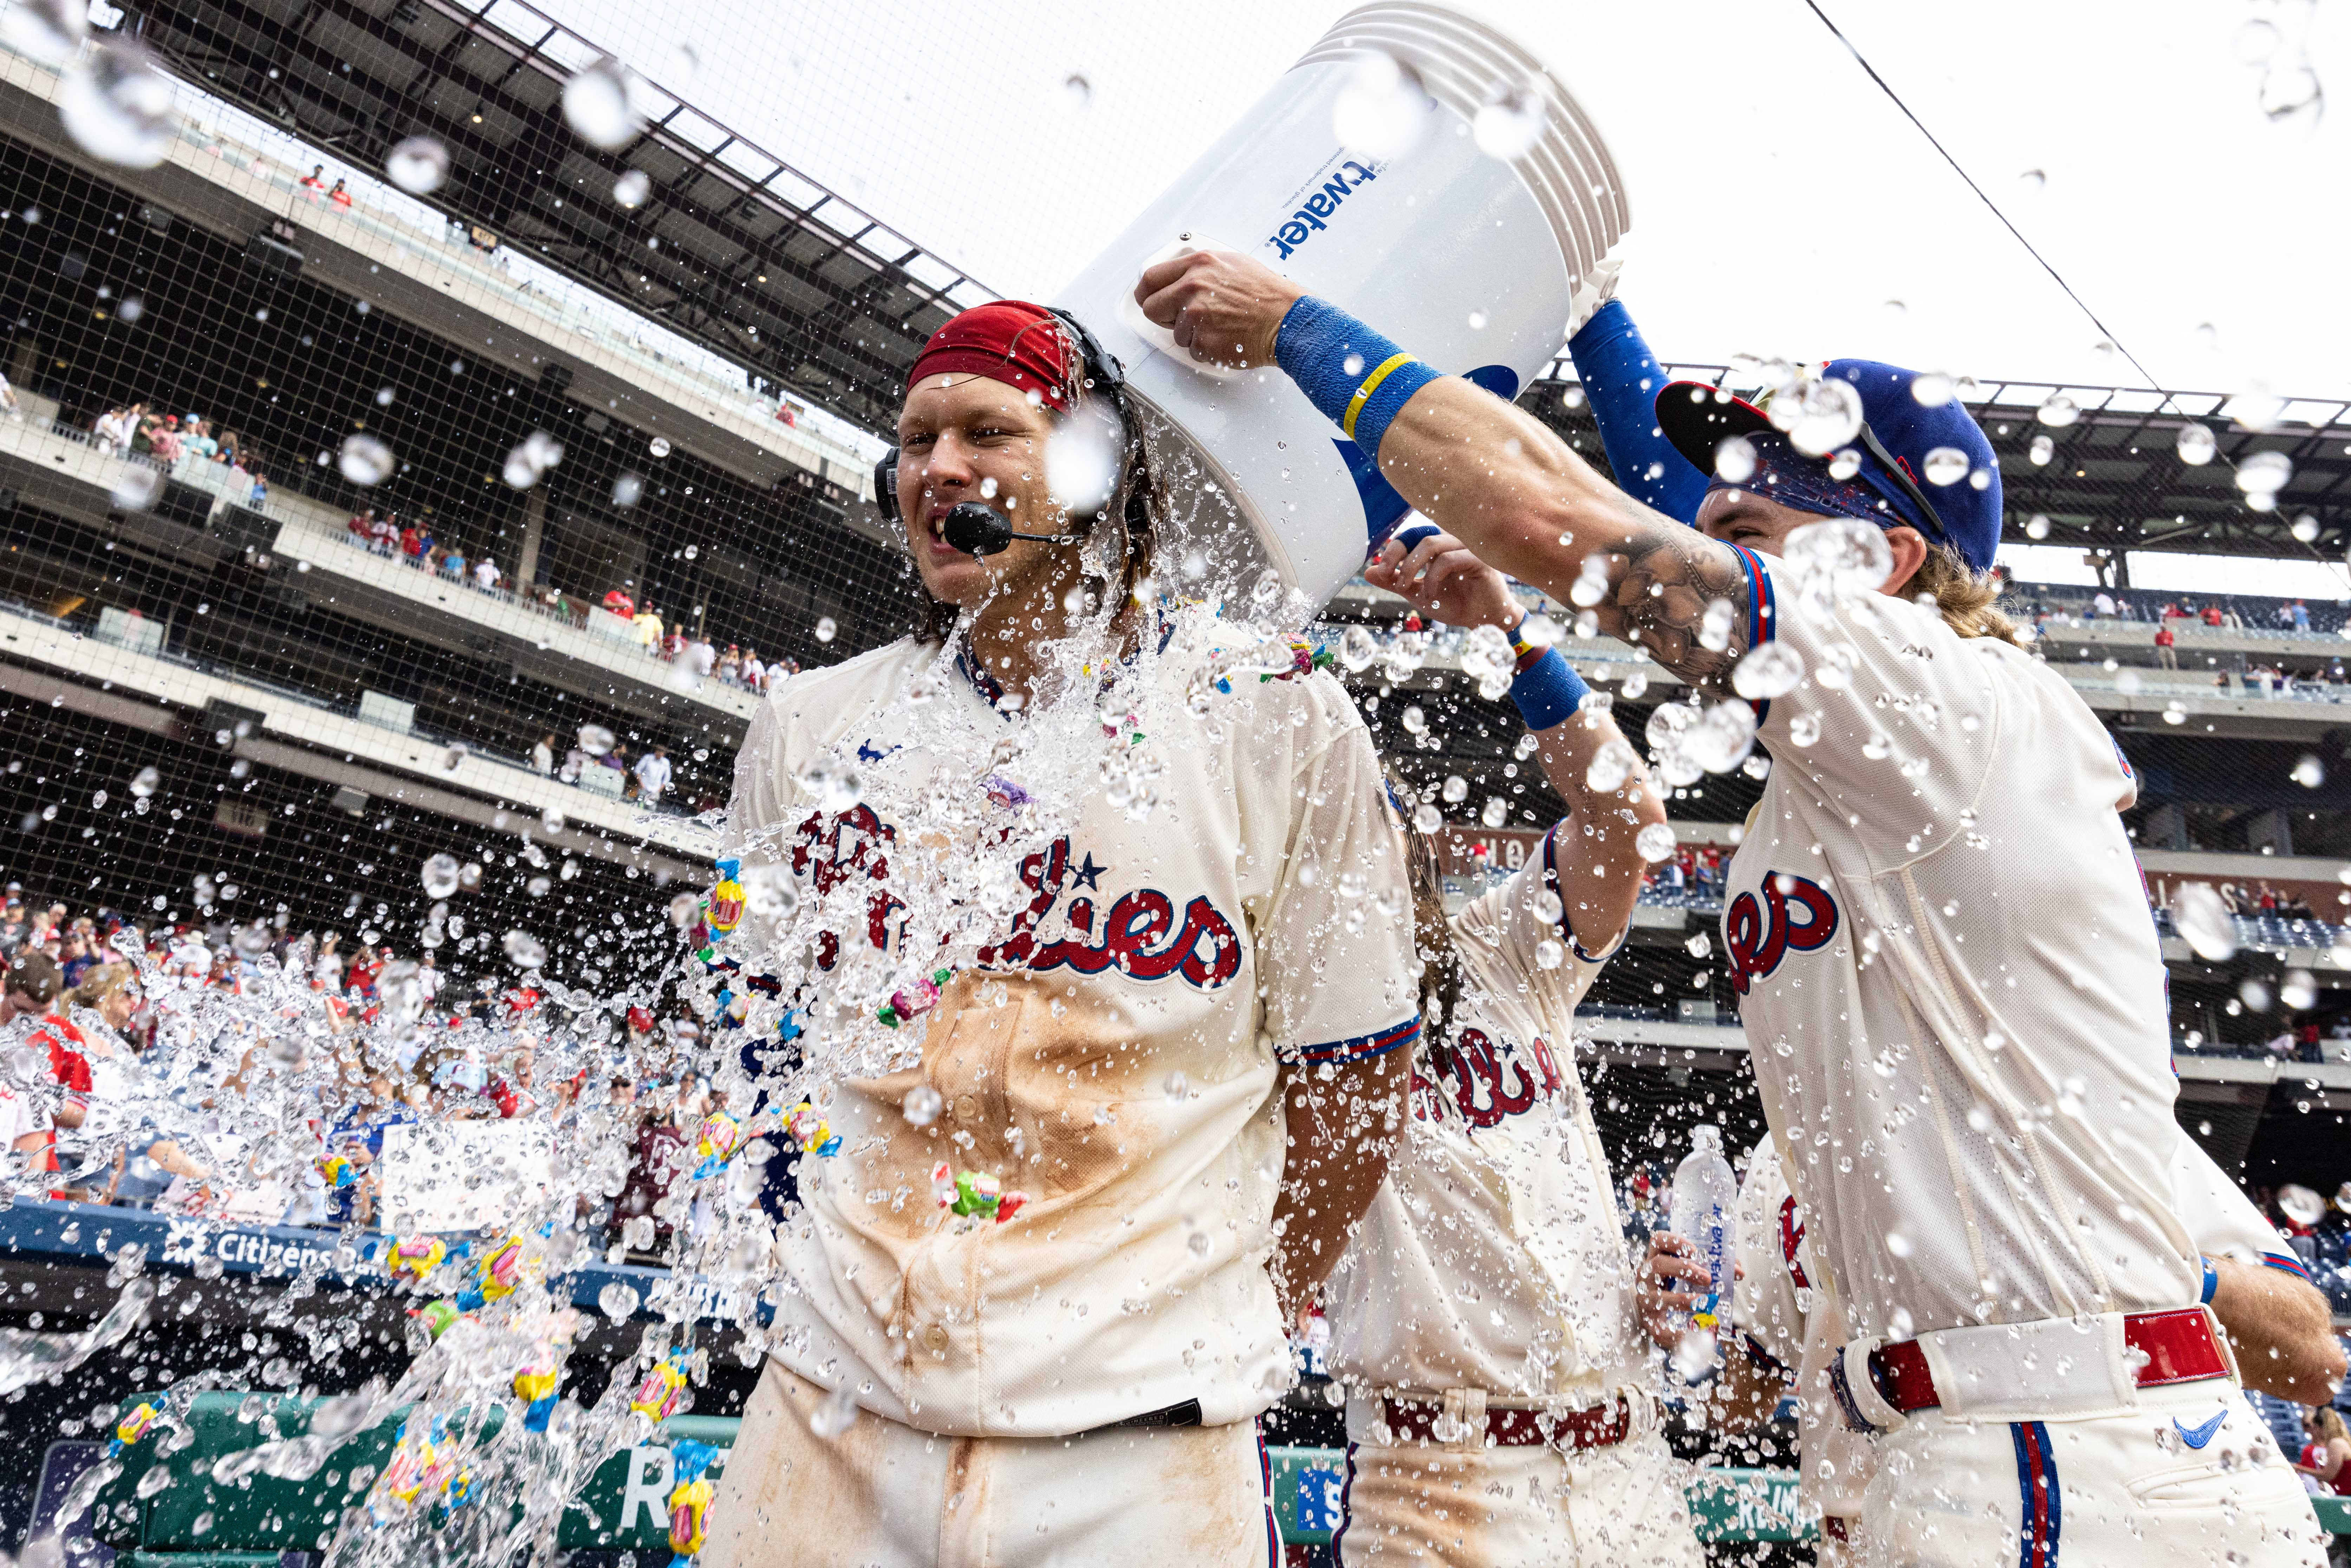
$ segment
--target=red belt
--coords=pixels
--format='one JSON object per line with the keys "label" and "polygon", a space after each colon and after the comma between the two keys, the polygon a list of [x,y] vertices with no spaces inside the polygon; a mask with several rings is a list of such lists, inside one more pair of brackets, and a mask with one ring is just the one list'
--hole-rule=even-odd
{"label": "red belt", "polygon": [[[1553,1444],[1575,1449],[1597,1448],[1620,1443],[1631,1435],[1632,1416],[1628,1404],[1619,1396],[1599,1406],[1562,1413],[1526,1409],[1488,1409],[1485,1435],[1493,1446],[1512,1447]],[[1444,1411],[1439,1402],[1384,1400],[1386,1424],[1397,1440],[1435,1440],[1435,1428]]]}
{"label": "red belt", "polygon": [[[2229,1376],[2230,1364],[2212,1331],[2209,1315],[2201,1307],[2131,1314],[2124,1318],[2125,1343],[2144,1358],[2136,1369],[2136,1383],[2143,1388]],[[1870,1354],[1868,1364],[1873,1382],[1888,1405],[1906,1414],[1941,1404],[1924,1352],[1915,1340],[1884,1345]]]}

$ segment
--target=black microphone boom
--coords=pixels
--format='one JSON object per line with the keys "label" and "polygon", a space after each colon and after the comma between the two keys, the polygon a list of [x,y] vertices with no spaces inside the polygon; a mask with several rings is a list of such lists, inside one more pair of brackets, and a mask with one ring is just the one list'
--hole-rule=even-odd
{"label": "black microphone boom", "polygon": [[1014,531],[1007,519],[991,508],[976,502],[962,502],[951,507],[943,522],[943,537],[952,548],[979,558],[1002,552],[1014,539],[1057,543],[1076,543],[1075,536],[1022,534]]}

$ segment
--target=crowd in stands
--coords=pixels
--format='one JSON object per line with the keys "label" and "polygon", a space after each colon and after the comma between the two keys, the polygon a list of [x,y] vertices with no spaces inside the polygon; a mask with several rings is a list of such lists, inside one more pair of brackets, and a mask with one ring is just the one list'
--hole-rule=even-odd
{"label": "crowd in stands", "polygon": [[[542,1084],[536,1069],[539,1044],[556,1022],[528,985],[452,987],[428,947],[412,961],[374,941],[346,946],[342,936],[229,925],[141,926],[106,908],[74,917],[63,904],[29,907],[13,883],[0,904],[0,1047],[30,1046],[50,1082],[29,1089],[0,1078],[0,1155],[19,1187],[47,1180],[50,1197],[256,1223],[367,1226],[374,1220],[385,1133],[403,1124],[549,1117],[560,1125],[588,1087],[585,1075]],[[642,1071],[597,1087],[595,1098],[626,1123],[635,1156],[625,1186],[595,1215],[635,1250],[652,1250],[675,1218],[662,1203],[724,1097],[685,1063],[699,1024],[632,1007],[625,1014],[629,1052]],[[278,1124],[299,1123],[305,1156],[291,1166],[234,1129],[248,1118],[206,1115],[230,1095],[254,1099],[272,1070],[269,1019],[292,1020],[315,1003],[316,1012],[286,1028],[335,1056],[336,1071],[297,1074],[293,1092],[308,1100]],[[414,1018],[392,1062],[334,1047],[356,1029]]]}
{"label": "crowd in stands", "polygon": [[373,553],[472,587],[481,592],[532,605],[575,626],[586,627],[591,611],[601,611],[625,625],[629,635],[648,655],[690,670],[695,681],[707,680],[756,694],[764,693],[769,681],[799,674],[800,665],[790,657],[766,664],[755,649],[730,643],[721,652],[698,627],[689,631],[681,621],[665,625],[658,610],[649,601],[640,601],[628,583],[612,588],[594,601],[541,582],[522,590],[488,552],[468,559],[461,542],[435,538],[429,521],[403,523],[396,512],[381,515],[371,507],[350,517],[346,528],[350,541]]}
{"label": "crowd in stands", "polygon": [[198,457],[251,476],[254,506],[266,499],[266,483],[256,447],[235,429],[216,429],[213,422],[200,413],[174,414],[160,413],[145,401],[110,407],[92,421],[89,432],[99,447],[120,457],[146,457],[165,467],[174,466],[185,456]]}
{"label": "crowd in stands", "polygon": [[2230,595],[2185,595],[2168,591],[2010,582],[2002,604],[2013,615],[2038,624],[2057,617],[2084,621],[2111,620],[2158,625],[2185,622],[2215,630],[2309,635],[2337,634],[2351,612],[2351,606],[2323,601],[2314,608],[2307,599]]}

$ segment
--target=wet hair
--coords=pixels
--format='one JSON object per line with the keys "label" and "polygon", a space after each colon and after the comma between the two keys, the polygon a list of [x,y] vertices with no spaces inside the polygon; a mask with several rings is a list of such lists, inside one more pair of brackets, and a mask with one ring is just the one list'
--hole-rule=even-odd
{"label": "wet hair", "polygon": [[1999,591],[1996,580],[1990,572],[1979,574],[1949,546],[1930,546],[1925,559],[1898,592],[1907,599],[1931,593],[1947,625],[1962,638],[1992,637],[2022,648],[2026,643],[2015,622],[1995,607]]}
{"label": "wet hair", "polygon": [[[1141,423],[1131,401],[1118,419],[1121,448],[1118,483],[1098,514],[1072,519],[1071,538],[1078,540],[1091,539],[1093,528],[1105,527],[1117,530],[1121,568],[1117,583],[1096,590],[1115,616],[1124,614],[1139,585],[1151,574],[1157,539],[1165,530],[1171,507],[1168,493],[1154,462]],[[922,642],[940,643],[951,637],[963,612],[958,606],[936,599],[918,584],[921,600],[914,632]],[[1065,389],[1069,413],[1054,414],[1056,420],[1079,416],[1094,396],[1092,378],[1088,377]],[[1073,342],[1067,356],[1074,378],[1083,376],[1083,361]],[[1146,522],[1144,528],[1131,526],[1129,514],[1138,512]]]}
{"label": "wet hair", "polygon": [[1413,821],[1413,807],[1419,798],[1419,788],[1391,762],[1383,765],[1389,798],[1401,821],[1413,905],[1415,945],[1425,966],[1421,977],[1420,1007],[1425,1041],[1432,1048],[1456,1021],[1463,987],[1462,969],[1445,907],[1441,859],[1436,842]]}

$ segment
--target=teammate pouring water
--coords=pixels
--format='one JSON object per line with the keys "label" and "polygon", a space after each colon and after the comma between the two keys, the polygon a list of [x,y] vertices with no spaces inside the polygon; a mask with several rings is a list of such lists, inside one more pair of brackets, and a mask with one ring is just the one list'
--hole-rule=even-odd
{"label": "teammate pouring water", "polygon": [[[1694,531],[1642,507],[1600,478],[1540,421],[1413,356],[1245,257],[1214,253],[1155,267],[1136,289],[1145,313],[1201,355],[1282,367],[1415,504],[1496,567],[1569,601],[1583,582],[1599,629],[1634,641],[1708,701],[1657,731],[1667,751],[1698,741],[1718,759],[1760,737],[1774,766],[1729,873],[1723,936],[1767,1116],[1787,1145],[1815,1254],[1845,1313],[1832,1377],[1852,1422],[1887,1433],[1864,1509],[1871,1537],[1898,1563],[2053,1564],[2063,1542],[2088,1561],[2204,1564],[2237,1551],[2262,1563],[2321,1563],[2315,1520],[2283,1460],[2253,1446],[2225,1344],[2199,1298],[2203,1265],[2172,1204],[2168,1162],[2177,1137],[2162,959],[2120,813],[2137,793],[2127,762],[2065,680],[2002,636],[1988,577],[2001,524],[1999,475],[1989,443],[1946,388],[1886,364],[1844,360],[1792,380],[1761,409],[1699,386],[1664,389],[1658,422],[1700,471],[1717,474]],[[1426,544],[1390,561],[1395,577],[1417,578]]]}

